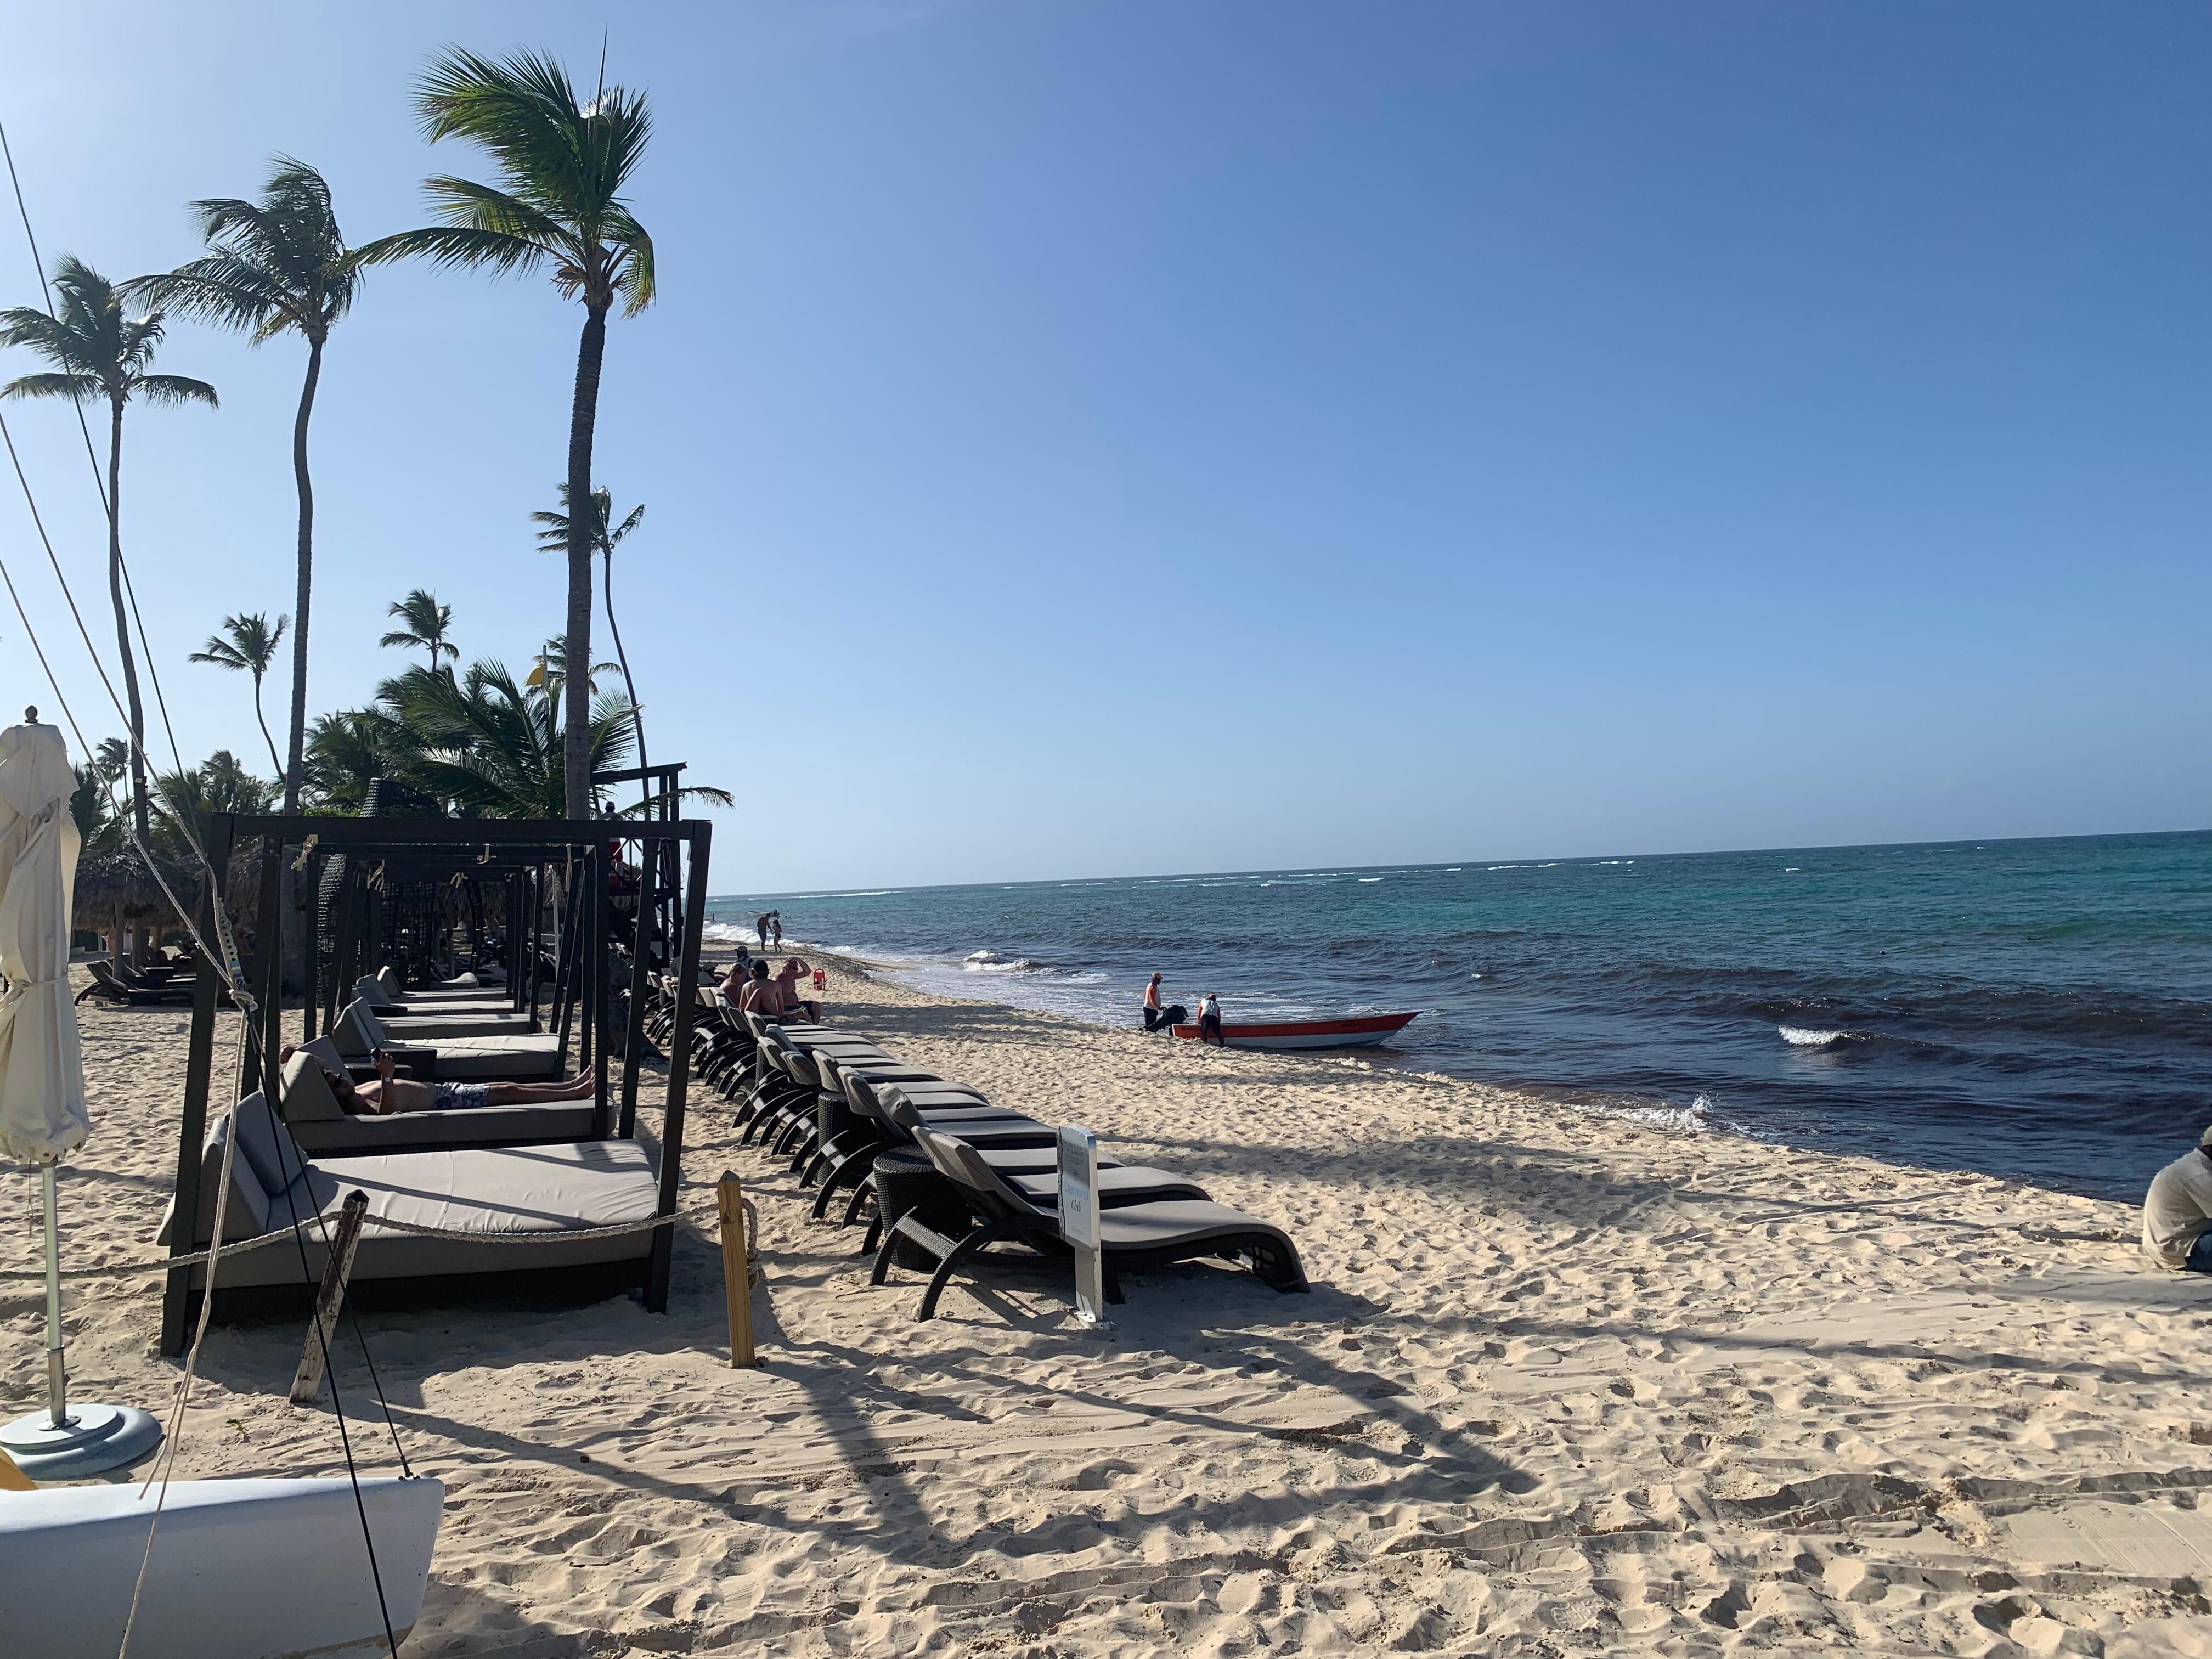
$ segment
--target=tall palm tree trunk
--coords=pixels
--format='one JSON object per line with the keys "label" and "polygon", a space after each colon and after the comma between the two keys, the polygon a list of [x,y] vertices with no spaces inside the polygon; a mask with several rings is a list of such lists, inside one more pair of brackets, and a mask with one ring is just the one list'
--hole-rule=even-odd
{"label": "tall palm tree trunk", "polygon": [[262,732],[274,765],[282,775],[283,767],[264,715],[262,696],[262,678],[258,672],[253,678],[254,698],[257,722]]}
{"label": "tall palm tree trunk", "polygon": [[[313,501],[307,447],[310,418],[319,382],[323,346],[321,340],[310,337],[307,368],[295,416],[292,453],[298,501],[297,563],[288,764],[280,768],[284,783],[283,810],[286,816],[296,815],[300,808],[307,714],[309,618],[312,585]],[[258,683],[257,679],[257,713],[258,709]]]}
{"label": "tall palm tree trunk", "polygon": [[121,666],[125,680],[131,738],[131,810],[134,827],[141,848],[150,844],[147,776],[143,750],[144,726],[141,697],[130,635],[127,606],[124,591],[119,528],[120,502],[119,486],[125,403],[120,398],[111,399],[111,453],[107,484],[111,599],[117,625]]}
{"label": "tall palm tree trunk", "polygon": [[634,682],[621,638],[612,601],[611,581],[611,547],[603,550],[605,602],[609,618],[611,632],[632,710],[631,725],[637,741],[639,768],[642,769],[649,765],[641,719],[637,712],[638,705]]}
{"label": "tall palm tree trunk", "polygon": [[566,647],[565,726],[563,737],[564,812],[572,820],[590,817],[590,640],[592,604],[589,577],[593,549],[591,517],[592,445],[605,336],[606,306],[587,304],[576,374],[568,455],[568,576]]}

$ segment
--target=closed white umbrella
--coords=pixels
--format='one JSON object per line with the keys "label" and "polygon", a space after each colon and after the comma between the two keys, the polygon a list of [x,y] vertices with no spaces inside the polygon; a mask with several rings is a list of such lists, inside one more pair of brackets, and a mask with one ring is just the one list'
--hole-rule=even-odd
{"label": "closed white umbrella", "polygon": [[59,730],[37,722],[32,708],[22,724],[0,730],[0,975],[8,983],[0,1000],[0,1155],[40,1166],[44,1178],[50,1396],[48,1407],[0,1428],[0,1446],[33,1479],[70,1479],[134,1462],[159,1441],[159,1425],[136,1408],[67,1405],[61,1334],[56,1164],[90,1134],[75,1010],[68,980],[73,883],[82,840],[68,807],[76,783]]}

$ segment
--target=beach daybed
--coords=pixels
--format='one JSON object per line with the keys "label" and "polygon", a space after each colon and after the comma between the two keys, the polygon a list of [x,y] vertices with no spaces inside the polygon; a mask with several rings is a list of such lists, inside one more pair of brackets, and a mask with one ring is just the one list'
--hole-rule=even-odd
{"label": "beach daybed", "polygon": [[398,1056],[406,1051],[423,1051],[429,1056],[427,1066],[416,1060],[416,1074],[438,1081],[527,1080],[558,1078],[562,1073],[562,1043],[557,1034],[493,1036],[450,1036],[402,1037],[392,1033],[363,1001],[349,1002],[331,1033],[340,1051],[349,1058],[370,1056],[376,1048],[383,1048]]}
{"label": "beach daybed", "polygon": [[531,1015],[491,1005],[399,1005],[383,1000],[378,981],[365,977],[356,984],[355,1000],[368,1008],[383,1024],[390,1036],[403,1042],[416,1036],[428,1038],[534,1035],[538,1028]]}
{"label": "beach daybed", "polygon": [[[200,1163],[203,1247],[210,1231],[225,1139],[240,1133],[224,1234],[232,1243],[293,1226],[296,1208],[301,1243],[287,1237],[219,1263],[216,1295],[217,1313],[270,1311],[310,1304],[325,1264],[324,1229],[335,1227],[345,1195],[358,1189],[368,1195],[368,1212],[350,1276],[349,1298],[393,1306],[438,1296],[556,1288],[596,1296],[646,1283],[654,1232],[644,1228],[609,1237],[573,1239],[563,1235],[644,1221],[658,1212],[659,1175],[648,1153],[635,1141],[611,1140],[520,1147],[428,1151],[341,1158],[308,1157],[257,1091],[210,1123]],[[379,1226],[384,1218],[475,1236],[434,1238]],[[195,1293],[207,1284],[204,1265],[190,1270]],[[171,1243],[173,1203],[156,1242]]]}
{"label": "beach daybed", "polygon": [[[416,995],[453,1000],[471,1000],[495,1003],[509,1001],[511,994],[503,981],[495,982],[482,981],[471,975],[435,981],[417,988]],[[377,977],[392,1000],[404,1000],[408,994],[402,975],[388,963],[379,970]]]}
{"label": "beach daybed", "polygon": [[[1108,1299],[1121,1301],[1117,1273],[1205,1258],[1241,1261],[1279,1292],[1304,1292],[1310,1288],[1293,1243],[1281,1230],[1259,1218],[1211,1201],[1179,1199],[1102,1207],[1098,1218]],[[870,1282],[883,1285],[901,1242],[917,1246],[939,1262],[915,1315],[918,1321],[933,1317],[942,1292],[956,1272],[997,1242],[1016,1242],[1048,1255],[1065,1253],[1056,1215],[1008,1182],[958,1135],[923,1126],[912,1130],[917,1145],[982,1218],[981,1224],[956,1242],[937,1232],[911,1213],[899,1217],[884,1233]]]}
{"label": "beach daybed", "polygon": [[300,1147],[311,1156],[327,1157],[581,1141],[597,1135],[598,1108],[592,1101],[445,1109],[373,1115],[346,1113],[329,1085],[319,1056],[303,1048],[286,1063],[282,1079],[281,1115]]}

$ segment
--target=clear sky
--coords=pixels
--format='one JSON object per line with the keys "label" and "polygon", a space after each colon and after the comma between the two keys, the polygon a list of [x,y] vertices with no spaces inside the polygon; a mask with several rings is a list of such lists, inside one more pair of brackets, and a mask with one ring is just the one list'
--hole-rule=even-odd
{"label": "clear sky", "polygon": [[[617,561],[617,601],[655,751],[739,796],[718,832],[715,890],[2192,827],[2212,823],[2206,760],[2212,23],[2201,5],[1025,3],[907,0],[592,9],[568,3],[179,8],[132,1],[18,11],[0,59],[0,104],[41,240],[120,277],[189,258],[188,198],[252,192],[272,150],[323,167],[354,241],[422,222],[420,176],[487,171],[473,152],[419,141],[407,83],[435,46],[550,47],[588,76],[610,21],[609,78],[650,90],[659,129],[634,197],[659,252],[660,303],[610,331],[598,474],[647,518]],[[331,347],[314,438],[321,536],[311,707],[356,705],[400,659],[375,647],[387,601],[421,584],[453,605],[463,650],[523,665],[561,618],[561,574],[526,523],[560,479],[580,311],[544,282],[383,270]],[[184,750],[258,753],[243,681],[183,661],[228,610],[289,608],[293,510],[288,429],[302,354],[178,327],[161,367],[215,380],[224,408],[134,413],[126,452],[126,538]],[[64,405],[9,412],[75,580],[100,598],[98,509]],[[50,643],[70,641],[14,498],[0,499],[0,544]],[[0,707],[45,697],[15,620],[0,613]],[[0,301],[37,297],[21,240],[0,224]],[[97,694],[65,647],[81,714]]]}

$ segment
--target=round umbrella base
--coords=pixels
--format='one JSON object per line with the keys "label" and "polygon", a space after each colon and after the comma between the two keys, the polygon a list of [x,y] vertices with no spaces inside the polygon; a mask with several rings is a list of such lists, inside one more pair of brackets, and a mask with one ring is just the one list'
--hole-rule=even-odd
{"label": "round umbrella base", "polygon": [[161,1441],[161,1426],[145,1412],[134,1407],[73,1403],[62,1427],[53,1427],[48,1410],[41,1408],[0,1427],[0,1446],[25,1476],[39,1482],[52,1482],[85,1478],[136,1463],[155,1449]]}

